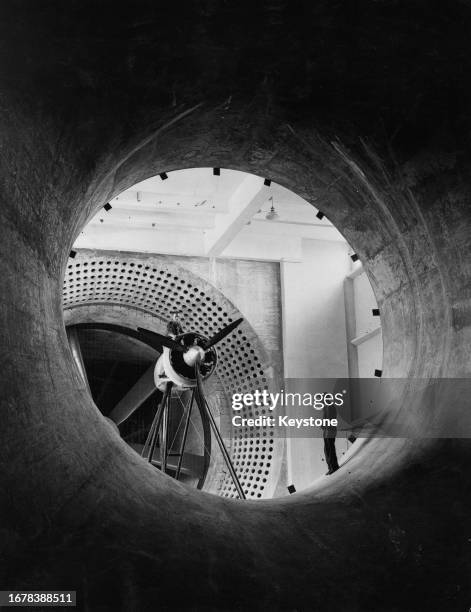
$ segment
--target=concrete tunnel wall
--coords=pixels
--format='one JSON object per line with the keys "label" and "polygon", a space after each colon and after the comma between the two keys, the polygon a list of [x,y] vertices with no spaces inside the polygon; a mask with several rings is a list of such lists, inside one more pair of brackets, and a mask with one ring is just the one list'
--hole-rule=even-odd
{"label": "concrete tunnel wall", "polygon": [[261,98],[182,103],[178,109],[136,100],[130,120],[127,104],[108,107],[106,95],[88,98],[77,111],[53,105],[50,90],[9,81],[3,97],[0,210],[1,379],[0,484],[0,583],[12,588],[76,588],[84,609],[144,610],[159,607],[362,610],[458,610],[469,604],[469,518],[471,449],[468,440],[439,439],[447,417],[469,420],[464,399],[454,397],[432,410],[406,395],[391,419],[406,418],[413,431],[430,431],[438,437],[425,440],[375,439],[359,444],[343,469],[304,493],[278,500],[242,503],[192,491],[156,472],[125,446],[88,398],[69,354],[61,309],[61,285],[70,246],[88,217],[118,192],[158,172],[197,166],[228,167],[268,177],[313,202],[330,184],[322,209],[355,249],[367,270],[381,310],[384,344],[383,377],[469,377],[471,230],[469,155],[462,149],[454,156],[455,143],[428,144],[428,161],[417,152],[397,162],[389,148],[378,150],[365,139],[350,140],[339,127],[334,136],[315,121],[278,106]]}

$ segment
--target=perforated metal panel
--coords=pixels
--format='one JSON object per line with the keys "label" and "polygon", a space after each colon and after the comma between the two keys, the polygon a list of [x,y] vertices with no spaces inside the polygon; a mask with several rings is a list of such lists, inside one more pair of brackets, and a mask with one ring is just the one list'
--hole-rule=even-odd
{"label": "perforated metal panel", "polygon": [[[180,310],[183,327],[187,330],[198,330],[207,335],[211,335],[225,325],[242,315],[224,295],[207,282],[181,266],[171,264],[167,260],[145,255],[83,251],[77,253],[74,259],[69,259],[63,286],[63,304],[65,309],[87,304],[118,305],[136,308],[165,320],[169,319],[175,309]],[[237,330],[218,345],[219,360],[218,373],[228,398],[235,392],[248,392],[271,387],[271,367],[256,334],[245,321]],[[233,428],[231,455],[247,497],[260,498],[273,489],[273,464],[276,441],[271,430],[255,438],[250,437],[248,427]],[[230,475],[225,474],[221,481],[219,494],[228,497],[237,497]],[[264,407],[255,411],[256,416],[267,413]],[[245,408],[239,413],[244,415]]]}

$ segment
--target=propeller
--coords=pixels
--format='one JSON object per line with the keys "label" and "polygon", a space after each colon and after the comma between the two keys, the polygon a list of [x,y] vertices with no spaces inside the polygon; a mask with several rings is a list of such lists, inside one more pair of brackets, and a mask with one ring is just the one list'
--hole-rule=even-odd
{"label": "propeller", "polygon": [[240,318],[220,330],[211,338],[202,342],[203,346],[201,346],[196,343],[192,346],[188,347],[185,352],[183,358],[185,362],[188,366],[193,367],[197,364],[200,364],[204,361],[206,353],[216,344],[233,331],[244,319]]}
{"label": "propeller", "polygon": [[[145,342],[154,349],[161,353],[163,345],[169,349],[185,353],[192,347],[186,347],[170,337],[139,327],[135,330],[115,324],[99,323],[80,323],[74,327],[85,329],[100,329],[124,334]],[[232,322],[220,330],[206,342],[203,348],[205,351],[218,343],[233,331],[243,321],[243,317]]]}
{"label": "propeller", "polygon": [[164,346],[170,349],[182,352],[186,352],[186,347],[174,340],[170,337],[142,328],[138,327],[137,330],[148,343],[154,348],[156,348],[161,351],[161,347]]}
{"label": "propeller", "polygon": [[[179,478],[193,400],[195,399],[201,414],[207,414],[210,428],[216,439],[240,499],[246,499],[245,494],[210,407],[205,397],[203,385],[203,374],[201,370],[207,352],[214,346],[226,337],[243,322],[243,318],[239,318],[222,328],[207,340],[196,334],[192,337],[200,339],[202,346],[195,340],[193,346],[186,346],[170,337],[139,327],[135,330],[127,330],[128,334],[145,342],[150,346],[162,353],[162,346],[183,353],[183,359],[187,365],[194,370],[196,384],[194,388],[190,407],[187,414],[184,436],[180,451],[179,461],[177,465],[176,478]],[[157,410],[142,451],[142,456],[147,456],[147,461],[152,463],[158,436],[161,435],[161,469],[165,474],[168,453],[167,444],[168,415],[173,382],[167,379],[163,396]],[[116,331],[120,331],[125,328],[109,324],[102,324],[101,328]],[[135,410],[127,412],[127,416]]]}
{"label": "propeller", "polygon": [[213,337],[209,339],[204,348],[209,349],[210,348],[219,342],[232,332],[232,331],[242,323],[243,319],[244,318],[240,318],[232,322],[225,327],[218,331]]}
{"label": "propeller", "polygon": [[[160,346],[165,346],[172,350],[174,350],[185,353],[189,351],[193,347],[186,347],[169,337],[143,328],[138,327],[137,330],[148,342],[152,346],[156,348]],[[218,343],[233,331],[237,327],[242,323],[243,318],[240,318],[232,322],[220,330],[205,343],[204,350],[205,351]]]}
{"label": "propeller", "polygon": [[[186,346],[168,336],[142,328],[133,329],[111,323],[83,323],[73,326],[80,329],[98,329],[123,334],[145,343],[159,353],[163,352],[163,346],[180,353],[188,366],[193,367],[197,364],[201,364],[205,359],[206,351],[233,331],[244,319],[240,318],[220,330],[211,338],[205,342],[201,339],[202,346],[195,345],[191,346]],[[127,395],[116,405],[109,415],[116,423],[120,423],[129,417],[155,389],[153,370],[150,375],[146,372]]]}

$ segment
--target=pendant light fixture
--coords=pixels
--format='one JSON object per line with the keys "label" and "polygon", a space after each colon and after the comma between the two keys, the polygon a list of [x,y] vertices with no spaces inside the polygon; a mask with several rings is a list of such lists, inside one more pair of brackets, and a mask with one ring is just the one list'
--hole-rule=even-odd
{"label": "pendant light fixture", "polygon": [[280,217],[279,216],[275,209],[274,205],[273,196],[270,196],[269,200],[271,201],[271,207],[269,212],[267,212],[266,217],[267,220],[276,220]]}

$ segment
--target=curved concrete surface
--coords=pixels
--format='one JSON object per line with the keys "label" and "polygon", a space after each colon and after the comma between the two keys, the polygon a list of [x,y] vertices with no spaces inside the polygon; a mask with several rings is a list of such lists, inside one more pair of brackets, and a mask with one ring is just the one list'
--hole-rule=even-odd
{"label": "curved concrete surface", "polygon": [[[77,588],[84,610],[142,610],[163,608],[341,610],[461,610],[469,608],[471,447],[467,440],[370,440],[360,445],[342,470],[307,491],[279,501],[239,502],[192,491],[159,474],[128,449],[91,403],[69,354],[61,309],[61,284],[70,245],[89,215],[123,189],[155,173],[193,166],[231,167],[271,178],[313,202],[322,195],[322,209],[347,238],[366,266],[381,309],[385,351],[383,376],[469,377],[471,260],[468,242],[471,230],[468,95],[462,74],[471,54],[461,54],[470,15],[465,2],[427,12],[427,25],[417,27],[414,40],[429,43],[429,32],[447,18],[448,47],[438,33],[434,40],[448,61],[432,66],[420,55],[413,78],[398,49],[409,51],[409,17],[391,7],[387,22],[396,34],[394,40],[378,35],[378,3],[369,3],[363,20],[328,3],[305,3],[281,32],[277,27],[280,3],[219,8],[203,3],[169,9],[157,2],[96,7],[94,3],[3,3],[0,37],[8,62],[2,62],[0,230],[1,367],[0,495],[0,584],[13,588]],[[405,398],[399,410],[412,429],[440,431],[447,417],[464,418],[464,401],[453,398],[432,410]],[[292,54],[280,57],[278,80],[271,71],[282,40],[297,41]],[[344,100],[341,82],[352,75],[363,83]],[[305,92],[313,78],[323,86],[318,97]],[[230,19],[230,41],[221,42],[218,31]],[[336,37],[346,37],[345,22],[356,44],[338,45]],[[389,70],[377,69],[378,55],[390,58]],[[448,117],[438,102],[445,99],[454,106]],[[431,99],[416,97],[418,80]],[[311,59],[327,48],[329,61]],[[234,30],[241,37],[231,46]],[[181,29],[170,27],[180,18]]]}

